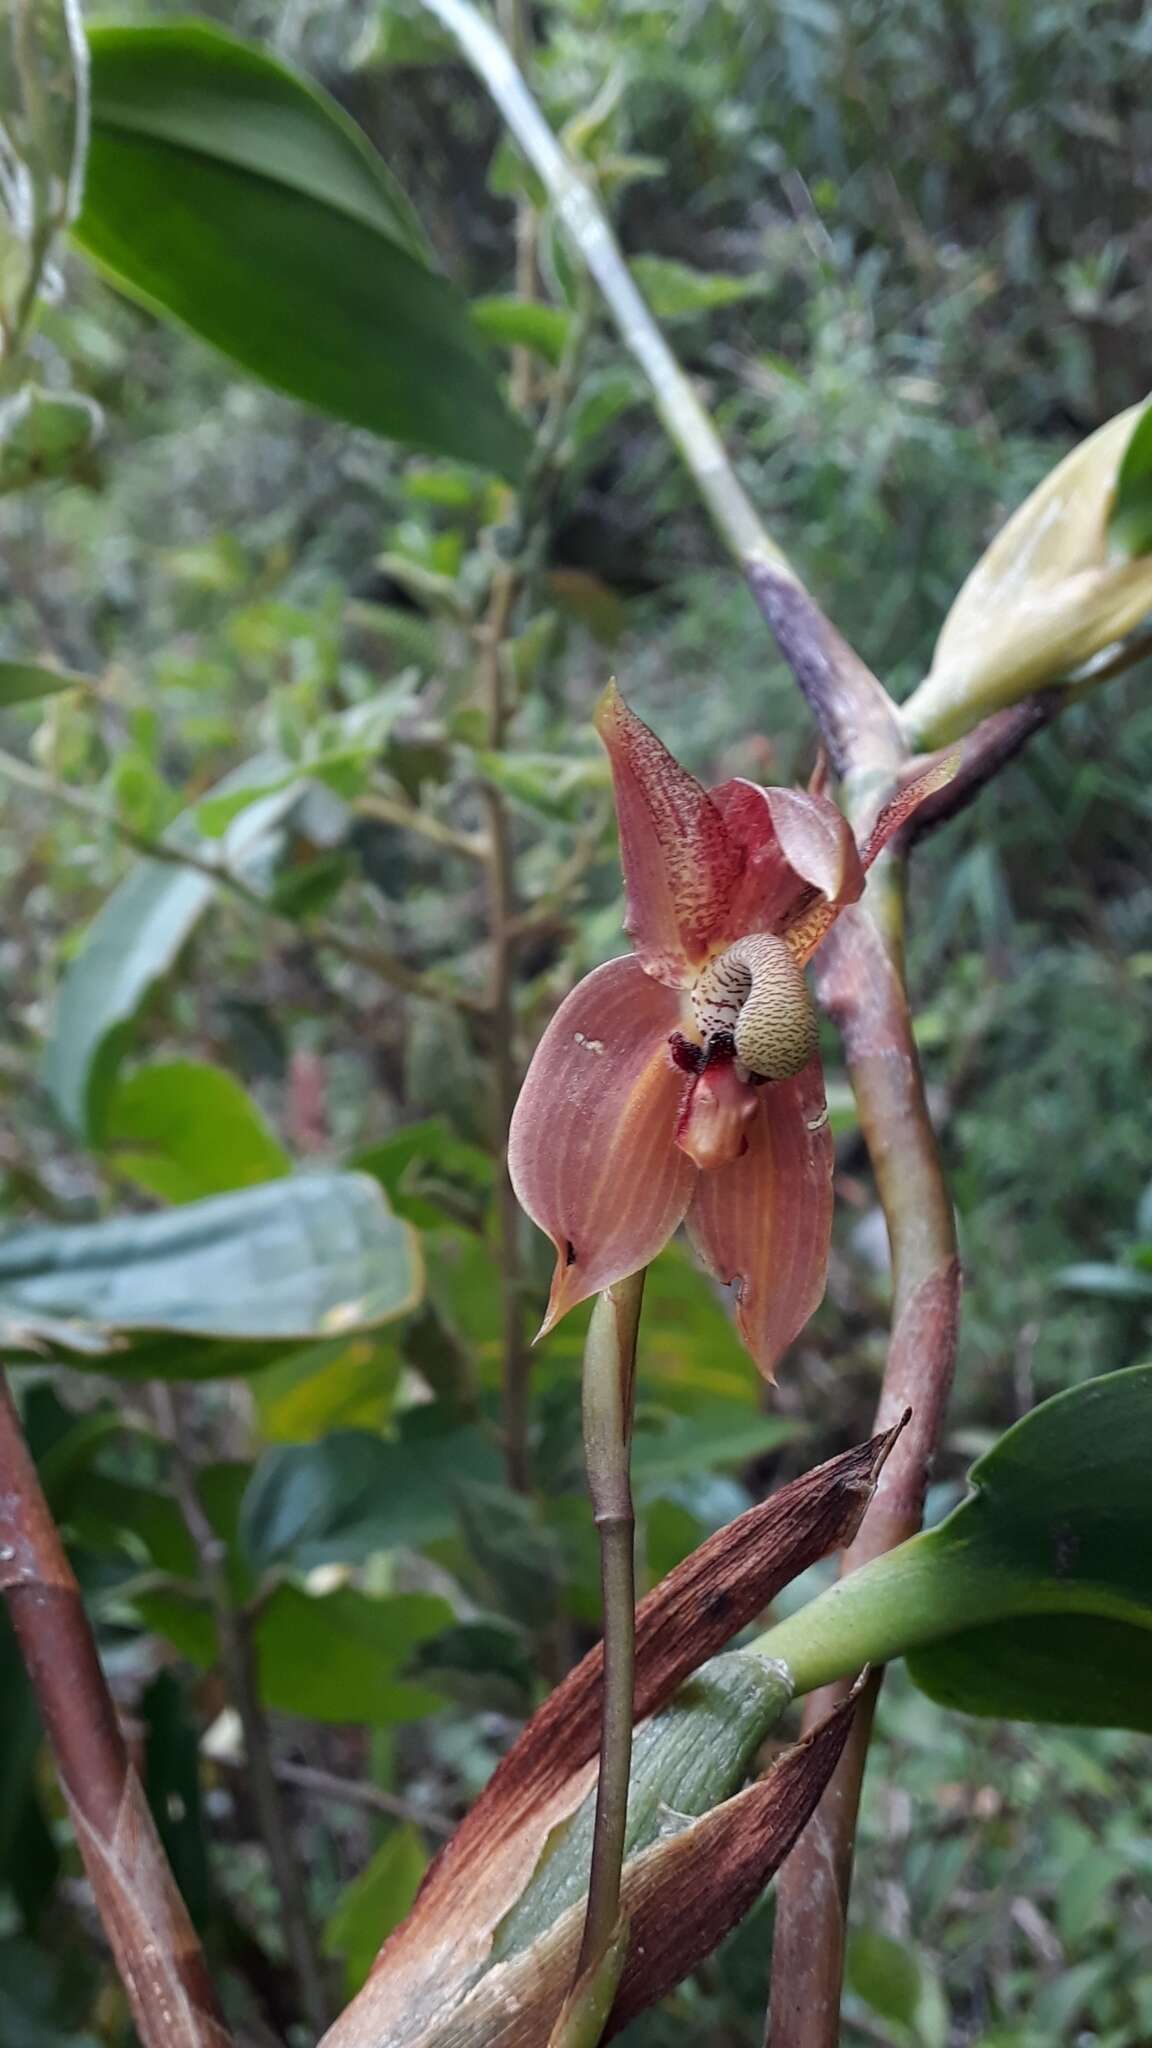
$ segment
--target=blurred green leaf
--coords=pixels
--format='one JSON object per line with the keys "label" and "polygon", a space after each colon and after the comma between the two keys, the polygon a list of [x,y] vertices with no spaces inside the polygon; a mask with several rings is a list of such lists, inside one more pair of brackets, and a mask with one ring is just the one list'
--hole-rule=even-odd
{"label": "blurred green leaf", "polygon": [[[406,1594],[377,1599],[347,1586],[317,1598],[292,1585],[280,1585],[261,1604],[254,1635],[261,1698],[269,1708],[329,1723],[366,1722],[373,1726],[420,1718],[441,1708],[441,1696],[427,1687],[408,1683],[396,1674],[414,1649],[454,1621],[452,1610],[444,1601],[426,1595]],[[166,1639],[191,1662],[210,1669],[218,1655],[215,1623],[208,1609],[175,1592],[144,1591],[133,1602],[145,1625]]]}
{"label": "blurred green leaf", "polygon": [[[64,1353],[117,1354],[117,1371],[167,1372],[163,1354],[144,1348],[142,1363],[123,1342],[136,1333],[168,1331],[228,1340],[300,1339],[367,1329],[403,1314],[415,1304],[423,1287],[419,1255],[410,1227],[390,1212],[379,1186],[366,1176],[326,1173],[288,1178],[155,1214],[115,1218],[98,1224],[29,1227],[0,1240],[0,1329],[7,1344],[21,1350],[48,1342]],[[221,1369],[243,1370],[243,1353],[232,1353]]]}
{"label": "blurred green leaf", "polygon": [[[147,858],[136,865],[109,897],[87,931],[58,988],[51,1013],[44,1062],[45,1082],[67,1124],[90,1141],[99,1143],[116,1074],[137,1017],[158,984],[170,970],[219,886],[209,873]],[[208,850],[243,875],[245,866],[256,859],[295,801],[296,784],[262,796],[258,786],[268,771],[267,761],[255,761],[232,773],[219,786],[221,793],[255,784],[253,797],[233,823],[221,847]],[[198,850],[192,820],[186,813],[167,835],[174,849]]]}
{"label": "blurred green leaf", "polygon": [[383,1430],[390,1422],[396,1388],[404,1363],[396,1342],[367,1335],[348,1340],[334,1339],[307,1348],[257,1373],[250,1387],[264,1438],[271,1443],[312,1443],[334,1429]]}
{"label": "blurred green leaf", "polygon": [[109,1109],[103,1145],[118,1172],[163,1201],[181,1203],[260,1184],[289,1174],[292,1163],[250,1097],[230,1074],[218,1067],[191,1061],[146,1065],[119,1082]]}
{"label": "blurred green leaf", "polygon": [[637,1484],[646,1487],[675,1476],[720,1465],[746,1464],[753,1458],[797,1436],[798,1424],[777,1414],[761,1413],[733,1404],[704,1402],[683,1414],[657,1408],[638,1407],[633,1445],[633,1476]]}
{"label": "blurred green leaf", "polygon": [[476,763],[483,775],[507,796],[544,816],[571,819],[578,816],[589,794],[609,788],[611,779],[605,758],[542,754],[481,752]]}
{"label": "blurred green leaf", "polygon": [[302,1571],[329,1561],[353,1562],[398,1545],[418,1546],[450,1534],[456,1525],[461,1484],[498,1482],[502,1470],[495,1446],[478,1427],[447,1427],[435,1405],[412,1409],[402,1418],[397,1438],[385,1441],[361,1431],[336,1430],[316,1444],[274,1448],[260,1460],[244,1503],[241,1540],[254,1563],[264,1567],[283,1561]]}
{"label": "blurred green leaf", "polygon": [[1152,1302],[1152,1274],[1134,1267],[1100,1262],[1086,1262],[1062,1268],[1053,1276],[1055,1285],[1064,1291],[1119,1300]]}
{"label": "blurred green leaf", "polygon": [[11,705],[40,699],[74,689],[90,691],[96,687],[94,678],[81,674],[18,661],[0,661],[0,709]]}
{"label": "blurred green leaf", "polygon": [[847,1951],[847,1977],[852,1989],[881,2017],[907,2028],[914,2026],[921,1990],[920,1970],[915,1954],[908,1946],[875,1929],[857,1929],[850,1934]]}
{"label": "blurred green leaf", "polygon": [[1126,1728],[1152,1734],[1152,1623],[1145,1629],[1095,1615],[1024,1615],[957,1632],[940,1643],[911,1652],[907,1662],[914,1681],[938,1704],[961,1712],[996,1718],[1087,1727]]}
{"label": "blurred green leaf", "polygon": [[383,1940],[405,1916],[413,1902],[430,1858],[415,1827],[404,1825],[393,1830],[359,1877],[346,1889],[324,1928],[323,1945],[326,1955],[343,1958],[345,1993],[352,1998],[364,1982]]}
{"label": "blurred green leaf", "polygon": [[541,302],[506,296],[492,296],[472,301],[471,311],[474,324],[490,340],[504,345],[525,347],[555,367],[561,362],[571,325],[571,316],[562,309]]}
{"label": "blurred green leaf", "polygon": [[30,383],[0,404],[0,493],[24,489],[35,482],[67,476],[78,468],[98,439],[104,422],[100,407],[91,399],[74,391],[52,391]]}
{"label": "blurred green leaf", "polygon": [[764,293],[768,279],[759,275],[741,275],[701,271],[675,260],[653,255],[633,257],[630,267],[635,280],[657,318],[668,321],[712,311]]}
{"label": "blurred green leaf", "polygon": [[263,53],[204,23],[91,30],[93,123],[84,205],[74,234],[113,281],[152,308],[176,317],[263,381],[341,419],[415,446],[487,466],[514,479],[524,460],[524,432],[506,408],[461,294],[428,266],[412,210],[372,147],[328,96]]}

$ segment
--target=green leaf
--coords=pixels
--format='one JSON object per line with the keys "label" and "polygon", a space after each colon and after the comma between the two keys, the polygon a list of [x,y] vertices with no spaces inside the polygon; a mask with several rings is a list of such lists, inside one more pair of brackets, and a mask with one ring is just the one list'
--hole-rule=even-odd
{"label": "green leaf", "polygon": [[108,1113],[104,1144],[116,1171],[161,1200],[180,1204],[285,1177],[291,1170],[290,1159],[241,1085],[221,1068],[188,1060],[143,1067],[119,1083]]}
{"label": "green leaf", "polygon": [[[254,1634],[261,1699],[271,1709],[329,1723],[366,1722],[374,1726],[418,1718],[441,1708],[441,1696],[428,1688],[408,1683],[396,1674],[415,1649],[455,1620],[447,1602],[427,1595],[405,1594],[377,1599],[348,1587],[318,1598],[293,1585],[280,1585],[261,1606]],[[162,1636],[190,1661],[206,1669],[216,1664],[218,1653],[215,1624],[207,1609],[176,1593],[146,1591],[132,1602],[146,1626]]]}
{"label": "green leaf", "polygon": [[[161,980],[168,973],[220,886],[209,873],[147,858],[134,867],[107,900],[89,928],[58,989],[51,1015],[44,1061],[44,1082],[66,1122],[91,1144],[99,1144],[117,1072],[138,1015]],[[177,820],[166,837],[172,846],[216,858],[240,874],[264,851],[297,798],[296,782],[269,795],[259,792],[270,771],[267,759],[249,762],[218,784],[221,795],[254,783],[253,799],[232,824],[221,845],[202,847],[188,813]]]}
{"label": "green leaf", "polygon": [[715,310],[763,293],[766,288],[766,279],[761,275],[741,275],[700,271],[673,259],[649,255],[632,258],[631,267],[633,277],[657,318],[667,320],[690,317]]}
{"label": "green leaf", "polygon": [[1066,1291],[1115,1300],[1152,1302],[1152,1274],[1135,1267],[1099,1262],[1085,1262],[1060,1269],[1054,1276],[1054,1285]]}
{"label": "green leaf", "polygon": [[398,1545],[417,1547],[449,1535],[456,1526],[461,1488],[469,1482],[498,1483],[501,1467],[494,1445],[477,1427],[446,1427],[436,1407],[432,1405],[407,1412],[395,1440],[382,1440],[363,1431],[337,1430],[315,1444],[275,1448],[263,1456],[247,1489],[241,1521],[242,1542],[253,1564],[264,1568],[282,1561],[301,1571],[331,1561],[354,1562]]}
{"label": "green leaf", "polygon": [[143,1333],[170,1332],[225,1341],[219,1361],[200,1362],[199,1370],[244,1371],[244,1347],[265,1340],[301,1340],[368,1329],[406,1313],[419,1298],[423,1282],[419,1253],[410,1227],[390,1211],[379,1186],[365,1175],[324,1173],[283,1179],[154,1214],[116,1218],[96,1224],[28,1227],[0,1240],[0,1339],[20,1351],[47,1345],[59,1353],[101,1356],[117,1351],[117,1372],[179,1373],[183,1354],[150,1344],[124,1349],[124,1339]]}
{"label": "green leaf", "polygon": [[474,462],[514,479],[523,467],[526,437],[500,396],[495,375],[458,290],[429,267],[413,212],[369,143],[328,96],[265,54],[211,26],[192,24],[91,30],[93,119],[84,204],[75,237],[113,281],[152,309],[174,316],[262,381],[338,418],[416,447]]}
{"label": "green leaf", "polygon": [[1119,467],[1108,523],[1109,538],[1117,552],[1128,559],[1152,552],[1152,404],[1148,404],[1138,419]]}
{"label": "green leaf", "polygon": [[74,689],[90,691],[96,687],[94,679],[83,674],[56,670],[35,664],[13,661],[0,661],[0,708],[40,699]]}
{"label": "green leaf", "polygon": [[960,1632],[938,1644],[910,1653],[907,1666],[917,1685],[939,1704],[960,1711],[989,1717],[1152,1732],[1152,1620],[1146,1630],[1094,1615],[1061,1616],[1025,1615]]}
{"label": "green leaf", "polygon": [[921,1991],[920,1972],[916,1957],[906,1945],[874,1929],[857,1929],[849,1938],[847,1953],[847,1977],[852,1989],[881,2017],[905,2027],[914,2026]]}
{"label": "green leaf", "polygon": [[70,391],[54,392],[29,383],[0,405],[0,493],[23,489],[36,482],[71,474],[89,453],[102,432],[103,416],[100,407],[85,395]]}
{"label": "green leaf", "polygon": [[851,1575],[768,1632],[756,1647],[790,1664],[801,1690],[904,1653],[916,1684],[948,1705],[981,1715],[1152,1730],[1152,1554],[1148,1541],[1148,1475],[1152,1454],[1152,1370],[1150,1363],[1089,1381],[1040,1404],[971,1468],[972,1494],[945,1521]]}
{"label": "green leaf", "polygon": [[312,1443],[337,1428],[383,1430],[391,1421],[395,1393],[404,1362],[396,1343],[368,1335],[348,1341],[332,1340],[307,1348],[260,1372],[251,1385],[262,1436],[270,1443]]}
{"label": "green leaf", "polygon": [[346,1890],[324,1927],[323,1946],[327,1956],[343,1958],[346,1996],[353,1997],[367,1977],[382,1941],[409,1911],[428,1864],[428,1854],[415,1827],[405,1825],[394,1829],[358,1878]]}
{"label": "green leaf", "polygon": [[578,816],[589,794],[608,789],[611,775],[605,760],[591,757],[519,753],[509,754],[484,751],[477,754],[477,767],[484,776],[511,799],[543,815],[571,819]]}
{"label": "green leaf", "polygon": [[488,340],[511,347],[520,346],[530,350],[553,366],[558,366],[562,358],[572,323],[570,314],[562,309],[541,302],[521,299],[511,296],[490,296],[472,302],[471,311],[474,324]]}
{"label": "green leaf", "polygon": [[633,1476],[638,1487],[652,1487],[671,1478],[720,1465],[746,1464],[753,1458],[797,1436],[799,1425],[777,1414],[759,1413],[734,1403],[705,1404],[690,1413],[676,1414],[662,1410],[638,1410],[633,1446]]}

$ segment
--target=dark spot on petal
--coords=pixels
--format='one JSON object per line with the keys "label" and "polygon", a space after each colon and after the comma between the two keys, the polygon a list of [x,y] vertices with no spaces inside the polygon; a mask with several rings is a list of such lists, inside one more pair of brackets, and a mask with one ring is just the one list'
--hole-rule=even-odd
{"label": "dark spot on petal", "polygon": [[678,1031],[674,1031],[670,1036],[668,1041],[673,1061],[678,1068],[689,1074],[698,1074],[704,1064],[705,1056],[703,1048],[691,1041]]}
{"label": "dark spot on petal", "polygon": [[570,1238],[566,1242],[566,1267],[570,1268],[576,1263],[577,1259],[576,1249]]}

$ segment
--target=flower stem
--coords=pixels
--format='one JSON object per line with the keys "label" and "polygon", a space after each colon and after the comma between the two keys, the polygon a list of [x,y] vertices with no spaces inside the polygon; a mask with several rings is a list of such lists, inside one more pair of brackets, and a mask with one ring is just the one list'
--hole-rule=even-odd
{"label": "flower stem", "polygon": [[644,1269],[600,1293],[594,1307],[584,1354],[583,1397],[585,1455],[589,1489],[600,1542],[603,1613],[604,1669],[600,1759],[587,1908],[575,1981],[588,1977],[606,1954],[617,1932],[631,1762],[635,1655],[634,1513],[629,1479],[636,1343],[645,1277]]}

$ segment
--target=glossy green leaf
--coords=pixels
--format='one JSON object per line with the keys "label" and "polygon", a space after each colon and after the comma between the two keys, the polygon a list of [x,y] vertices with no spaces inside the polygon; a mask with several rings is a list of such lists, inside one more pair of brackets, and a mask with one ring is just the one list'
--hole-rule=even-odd
{"label": "glossy green leaf", "polygon": [[94,679],[79,673],[57,670],[36,664],[13,661],[0,661],[0,708],[41,699],[73,689],[92,690],[95,686]]}
{"label": "glossy green leaf", "polygon": [[[366,1722],[374,1726],[422,1717],[439,1709],[442,1697],[428,1687],[407,1682],[397,1674],[415,1649],[455,1619],[445,1601],[425,1595],[406,1594],[377,1599],[348,1587],[314,1598],[295,1585],[280,1585],[261,1606],[254,1634],[261,1698],[271,1709],[329,1723]],[[162,1636],[193,1663],[208,1669],[217,1662],[218,1650],[215,1624],[207,1607],[175,1592],[149,1590],[138,1595],[133,1602],[145,1625]]]}
{"label": "glossy green leaf", "polygon": [[1146,1629],[1096,1615],[1022,1615],[960,1632],[942,1642],[910,1653],[908,1667],[917,1685],[941,1705],[969,1713],[997,1718],[1135,1730],[1152,1734],[1152,1616]]}
{"label": "glossy green leaf", "polygon": [[254,1103],[234,1077],[221,1068],[192,1061],[178,1061],[141,1067],[119,1083],[109,1109],[103,1145],[116,1171],[163,1201],[182,1203],[267,1182],[290,1173],[292,1163]]}
{"label": "glossy green leaf", "polygon": [[1005,1434],[971,1469],[972,1493],[945,1521],[851,1575],[762,1637],[757,1647],[788,1662],[803,1690],[871,1663],[906,1654],[913,1678],[931,1695],[974,1714],[1152,1730],[1152,1551],[1148,1539],[1149,1468],[1152,1463],[1152,1363],[1090,1380],[1043,1403]]}
{"label": "glossy green leaf", "polygon": [[323,1941],[325,1954],[343,1959],[346,1996],[353,1996],[365,1980],[383,1940],[405,1916],[413,1902],[430,1858],[418,1833],[410,1824],[395,1828],[357,1879],[346,1889],[324,1927]]}
{"label": "glossy green leaf", "polygon": [[117,1355],[117,1371],[166,1372],[163,1347],[123,1348],[137,1334],[162,1332],[225,1340],[226,1370],[244,1370],[242,1345],[307,1339],[368,1329],[407,1312],[419,1297],[423,1280],[419,1254],[410,1227],[390,1211],[378,1185],[366,1176],[327,1173],[287,1178],[154,1214],[122,1217],[91,1225],[35,1226],[0,1239],[0,1337],[20,1351],[47,1343],[63,1354]]}
{"label": "glossy green leaf", "polygon": [[96,29],[91,32],[93,121],[84,207],[74,233],[109,278],[145,304],[180,320],[259,379],[343,420],[416,446],[517,476],[524,458],[524,433],[506,407],[462,295],[428,265],[412,210],[367,141],[329,97],[265,54],[204,23]]}
{"label": "glossy green leaf", "polygon": [[[220,886],[208,872],[147,858],[136,865],[104,903],[60,983],[51,1014],[44,1060],[44,1080],[65,1121],[90,1143],[100,1143],[116,1074],[128,1045],[135,1020],[160,981],[170,970]],[[270,794],[258,794],[233,822],[222,843],[201,847],[191,817],[178,819],[167,836],[173,845],[216,859],[242,874],[266,847],[295,801],[298,783]],[[223,780],[221,792],[265,781],[268,762],[254,761]]]}

